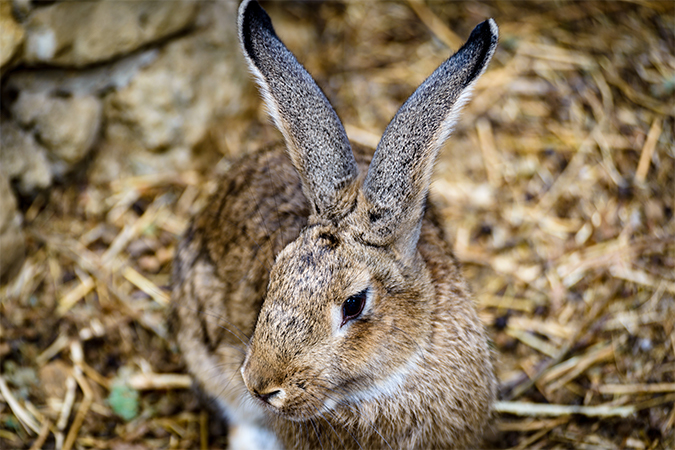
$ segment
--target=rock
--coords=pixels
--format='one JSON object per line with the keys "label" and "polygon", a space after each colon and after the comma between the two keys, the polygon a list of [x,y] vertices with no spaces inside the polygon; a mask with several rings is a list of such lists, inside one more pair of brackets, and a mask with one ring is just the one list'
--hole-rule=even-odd
{"label": "rock", "polygon": [[190,37],[170,43],[159,58],[135,77],[127,87],[111,95],[106,104],[106,117],[113,121],[129,124],[129,137],[137,141],[145,148],[152,150],[161,150],[181,145],[191,147],[201,139],[212,117],[227,110],[236,111],[241,101],[239,94],[241,90],[239,86],[231,86],[236,82],[238,69],[233,66],[233,58],[226,49],[216,49],[205,47],[199,38]]}
{"label": "rock", "polygon": [[93,95],[101,96],[108,92],[125,87],[141,69],[155,60],[159,54],[158,49],[151,49],[121,58],[112,63],[84,69],[61,69],[17,70],[7,75],[7,81],[3,89],[6,97],[17,97],[23,92],[28,92],[32,94],[41,94],[60,97]]}
{"label": "rock", "polygon": [[24,91],[20,95],[12,110],[16,115],[17,120],[24,126],[32,126],[37,138],[54,156],[69,165],[79,162],[87,155],[99,132],[100,128],[102,107],[101,102],[97,97],[91,95],[81,96],[74,96],[65,98],[48,96],[43,93],[36,94]]}
{"label": "rock", "polygon": [[49,6],[35,9],[26,22],[26,40],[24,52],[24,61],[28,64],[46,64],[60,66],[81,67],[109,60],[176,33],[190,26],[194,21],[199,10],[200,2],[186,0],[164,1],[133,1],[101,0],[81,2],[59,2]]}
{"label": "rock", "polygon": [[97,154],[90,174],[94,183],[104,183],[123,176],[182,170],[199,164],[192,152],[193,148],[204,139],[210,126],[218,119],[238,114],[250,107],[243,99],[249,84],[246,66],[240,55],[235,22],[237,2],[225,1],[214,3],[204,4],[198,23],[199,32],[169,42],[156,60],[141,70],[126,87],[110,93],[105,100],[104,113],[106,128],[101,150]]}
{"label": "rock", "polygon": [[90,152],[100,133],[103,120],[101,95],[125,87],[140,70],[158,57],[158,50],[150,50],[123,58],[109,65],[79,70],[50,69],[37,71],[25,70],[14,71],[7,76],[7,81],[3,87],[3,98],[10,99],[3,106],[12,118],[2,125],[2,153],[0,157],[0,164],[9,178],[19,181],[18,188],[23,195],[31,195],[38,189],[49,186],[53,178],[65,175]]}
{"label": "rock", "polygon": [[[231,0],[215,2],[172,1],[168,2],[120,2],[113,0],[84,2],[60,2],[28,9],[23,59],[26,65],[40,64],[41,70],[21,69],[9,73],[3,81],[3,111],[9,112],[12,127],[6,140],[15,148],[26,147],[25,153],[10,151],[0,157],[0,162],[9,165],[7,176],[16,181],[22,194],[27,194],[70,172],[76,163],[93,151],[94,155],[87,168],[90,182],[106,183],[123,176],[179,171],[206,166],[221,157],[208,142],[209,130],[215,124],[251,109],[246,91],[253,89],[238,44],[236,21],[238,2]],[[168,36],[159,47],[138,51],[137,47]],[[40,183],[28,174],[35,174],[38,166],[43,170]],[[102,20],[103,11],[108,14],[105,24],[94,25]],[[49,68],[44,65],[70,66],[66,68]],[[189,33],[176,34],[192,26]],[[17,166],[29,170],[25,175]],[[137,29],[129,35],[128,27]]]}
{"label": "rock", "polygon": [[0,2],[0,67],[4,67],[12,58],[23,41],[25,33],[23,27],[17,23],[12,14],[12,6],[10,2],[4,0]]}
{"label": "rock", "polygon": [[1,121],[0,126],[0,146],[2,150],[0,154],[0,169],[10,181],[15,181],[19,192],[25,195],[30,195],[41,189],[48,187],[52,181],[52,176],[49,162],[47,158],[47,151],[35,141],[34,137],[20,128],[17,124],[9,121]]}
{"label": "rock", "polygon": [[3,205],[0,209],[0,281],[4,281],[12,277],[18,273],[21,267],[25,253],[25,242],[21,227],[22,218],[17,209],[16,200],[11,190],[9,182],[6,176],[0,170],[0,205]]}

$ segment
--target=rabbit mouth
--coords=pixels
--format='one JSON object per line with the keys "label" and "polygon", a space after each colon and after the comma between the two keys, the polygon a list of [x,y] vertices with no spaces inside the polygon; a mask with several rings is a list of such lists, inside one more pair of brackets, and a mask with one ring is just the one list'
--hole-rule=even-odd
{"label": "rabbit mouth", "polygon": [[269,411],[287,420],[302,422],[329,414],[343,401],[341,396],[328,386],[324,380],[304,380],[293,381],[283,386],[278,394],[273,391],[272,395],[262,395],[251,392],[256,402]]}
{"label": "rabbit mouth", "polygon": [[295,398],[289,399],[282,404],[274,404],[270,402],[263,402],[266,409],[287,420],[298,422],[302,422],[319,417],[328,412],[338,403],[330,398],[320,399],[317,394],[313,394],[305,391]]}

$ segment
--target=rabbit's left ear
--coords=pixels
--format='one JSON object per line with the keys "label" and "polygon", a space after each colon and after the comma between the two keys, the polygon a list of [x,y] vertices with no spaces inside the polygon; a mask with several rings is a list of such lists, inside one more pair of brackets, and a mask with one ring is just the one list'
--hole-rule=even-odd
{"label": "rabbit's left ear", "polygon": [[363,190],[367,205],[359,209],[366,213],[359,219],[365,231],[362,236],[363,240],[377,246],[392,246],[404,258],[414,255],[418,239],[433,167],[439,150],[453,129],[462,106],[468,101],[474,83],[485,70],[496,48],[498,39],[498,29],[494,20],[489,19],[476,27],[463,47],[440,66],[408,99],[391,121],[378,145],[364,183]]}
{"label": "rabbit's left ear", "polygon": [[323,93],[309,74],[277,36],[268,15],[256,1],[244,0],[239,9],[239,35],[244,55],[260,87],[266,105],[277,127],[283,134],[291,160],[301,178],[304,192],[314,213],[323,218],[332,219],[343,215],[353,200],[347,193],[357,177],[357,166],[345,131],[337,115]]}

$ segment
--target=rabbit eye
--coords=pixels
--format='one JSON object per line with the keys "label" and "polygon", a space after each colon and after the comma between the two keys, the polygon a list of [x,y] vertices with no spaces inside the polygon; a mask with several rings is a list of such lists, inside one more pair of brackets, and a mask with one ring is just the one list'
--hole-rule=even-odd
{"label": "rabbit eye", "polygon": [[342,305],[342,315],[343,317],[341,326],[347,323],[347,322],[356,318],[360,315],[364,307],[367,295],[367,289],[365,289],[357,294],[349,297]]}

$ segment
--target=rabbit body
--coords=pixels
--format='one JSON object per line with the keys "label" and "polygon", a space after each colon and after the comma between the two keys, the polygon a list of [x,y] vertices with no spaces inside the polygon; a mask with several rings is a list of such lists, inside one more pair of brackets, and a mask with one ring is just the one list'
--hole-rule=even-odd
{"label": "rabbit body", "polygon": [[468,43],[442,66],[415,92],[393,119],[374,155],[366,149],[351,146],[337,117],[316,84],[275,35],[268,17],[257,3],[246,0],[240,7],[239,26],[244,54],[259,83],[269,110],[285,139],[285,144],[254,153],[237,162],[221,180],[221,188],[193,221],[179,247],[174,264],[172,321],[176,337],[189,370],[203,390],[215,400],[232,425],[231,446],[301,448],[465,448],[475,445],[488,425],[496,392],[496,381],[487,336],[439,221],[437,209],[426,199],[433,163],[473,82],[484,71],[496,44],[496,25],[488,21],[476,28]]}

